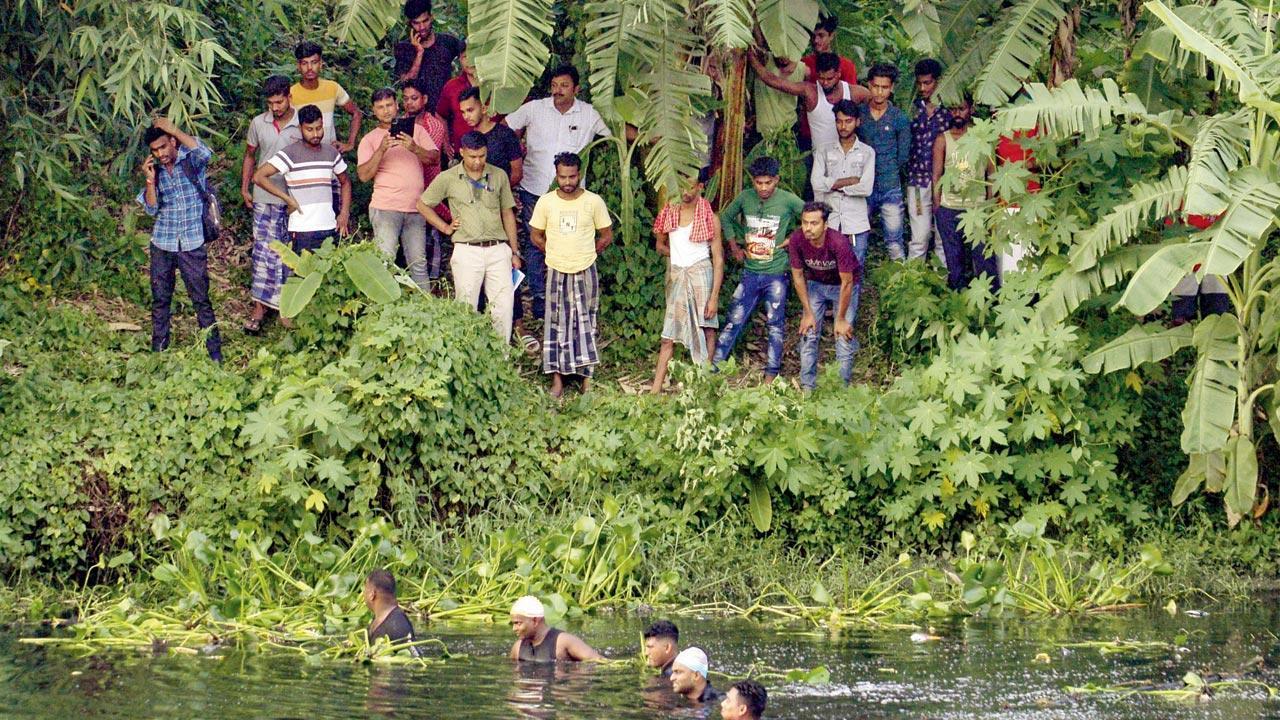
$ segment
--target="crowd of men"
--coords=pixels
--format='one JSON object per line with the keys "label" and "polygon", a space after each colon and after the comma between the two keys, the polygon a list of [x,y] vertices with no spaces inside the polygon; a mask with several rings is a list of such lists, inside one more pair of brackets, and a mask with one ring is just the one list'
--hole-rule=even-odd
{"label": "crowd of men", "polygon": [[[256,334],[273,315],[289,273],[271,244],[280,241],[300,254],[352,233],[349,153],[355,152],[356,177],[374,187],[367,212],[377,246],[389,256],[402,255],[408,276],[424,290],[448,272],[456,300],[489,313],[496,335],[541,358],[554,397],[575,377],[585,392],[599,361],[600,254],[613,240],[612,222],[603,198],[584,187],[581,152],[610,130],[590,103],[579,99],[579,73],[569,64],[551,70],[547,97],[527,102],[504,118],[489,111],[480,92],[475,67],[460,38],[435,31],[430,0],[409,0],[403,5],[409,40],[394,45],[396,88],[379,89],[368,100],[376,125],[361,136],[366,114],[337,81],[324,78],[324,49],[309,41],[295,47],[298,81],[272,75],[261,86],[265,110],[249,122],[240,193],[253,215],[253,310],[243,329]],[[968,162],[955,148],[971,123],[972,102],[942,108],[933,97],[943,69],[935,59],[915,65],[916,100],[911,115],[892,103],[899,72],[890,64],[873,64],[861,85],[854,62],[831,51],[837,20],[825,16],[813,32],[814,53],[800,59],[748,54],[758,80],[755,120],[760,130],[786,125],[788,102],[801,149],[811,151],[806,188],[780,188],[780,163],[760,156],[748,168],[752,183],[717,214],[702,194],[715,171],[706,167],[658,212],[653,228],[657,250],[668,259],[665,314],[652,390],[661,392],[676,344],[686,347],[693,363],[726,362],[761,302],[767,331],[766,380],[781,373],[789,291],[793,288],[800,305],[800,385],[807,390],[816,385],[820,337],[830,312],[840,377],[848,384],[859,345],[854,333],[874,215],[889,259],[924,260],[933,247],[954,289],[983,274],[998,288],[1002,268],[980,243],[966,242],[958,217],[987,198],[986,165]],[[184,278],[212,357],[221,359],[220,340],[208,291],[207,259],[201,222],[210,149],[162,117],[144,135],[151,153],[143,167],[147,183],[137,200],[157,218],[152,238],[153,350],[167,346],[175,269]],[[726,265],[726,255],[743,268],[721,325],[719,302]],[[1012,137],[1000,156],[1030,165],[1034,159]],[[351,117],[345,140],[337,137],[334,116],[339,109]],[[525,325],[525,299],[532,321],[542,324],[540,339]]]}
{"label": "crowd of men", "polygon": [[[766,709],[768,693],[756,680],[741,680],[733,683],[725,693],[714,688],[710,680],[710,666],[707,654],[698,647],[679,648],[679,629],[673,622],[663,620],[652,623],[643,633],[642,652],[646,665],[654,671],[658,680],[672,693],[694,708],[709,708],[719,702],[720,716],[726,720],[761,720]],[[510,614],[510,623],[516,638],[509,653],[510,660],[523,663],[592,662],[605,657],[580,638],[548,624],[544,605],[537,597],[529,595],[514,601]],[[371,571],[365,580],[362,597],[373,618],[366,632],[371,647],[384,640],[392,647],[418,658],[421,653],[411,620],[397,602],[395,577],[385,569]]]}

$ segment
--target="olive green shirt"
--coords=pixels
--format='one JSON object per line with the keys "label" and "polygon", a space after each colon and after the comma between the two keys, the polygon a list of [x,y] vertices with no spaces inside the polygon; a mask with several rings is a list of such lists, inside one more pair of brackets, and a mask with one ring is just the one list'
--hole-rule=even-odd
{"label": "olive green shirt", "polygon": [[467,175],[464,166],[460,163],[441,172],[424,191],[421,197],[422,203],[431,208],[446,201],[450,212],[459,225],[452,235],[452,241],[456,244],[470,244],[488,241],[508,241],[502,220],[502,210],[514,208],[515,202],[506,172],[492,165],[486,164],[481,180],[474,180]]}

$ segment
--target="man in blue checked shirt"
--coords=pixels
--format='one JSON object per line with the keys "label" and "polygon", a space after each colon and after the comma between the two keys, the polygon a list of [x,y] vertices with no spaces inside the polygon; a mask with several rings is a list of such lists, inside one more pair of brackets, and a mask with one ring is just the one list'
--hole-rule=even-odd
{"label": "man in blue checked shirt", "polygon": [[152,295],[152,351],[161,351],[168,347],[170,338],[171,303],[175,285],[175,272],[180,273],[196,311],[199,327],[210,330],[205,344],[212,360],[222,362],[221,343],[209,294],[209,281],[203,223],[204,204],[199,183],[206,188],[206,169],[213,153],[205,144],[180,130],[168,118],[156,117],[144,133],[144,141],[150,152],[142,167],[147,184],[136,198],[148,214],[156,218],[150,245],[150,280]]}

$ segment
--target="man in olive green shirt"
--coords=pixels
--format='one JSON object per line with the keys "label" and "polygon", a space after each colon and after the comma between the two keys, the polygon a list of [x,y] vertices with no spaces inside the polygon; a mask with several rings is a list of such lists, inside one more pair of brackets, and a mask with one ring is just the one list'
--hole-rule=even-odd
{"label": "man in olive green shirt", "polygon": [[[760,300],[764,298],[768,333],[768,354],[764,373],[766,381],[771,381],[781,370],[788,284],[789,260],[786,240],[800,217],[804,203],[797,195],[778,187],[780,163],[772,157],[759,157],[748,168],[753,180],[753,186],[742,191],[721,213],[721,224],[733,258],[739,262],[746,261],[742,278],[734,293],[724,326],[716,348],[713,365],[727,359]],[[745,251],[739,244],[740,239],[746,246]]]}
{"label": "man in olive green shirt", "polygon": [[[512,269],[520,267],[514,210],[515,202],[506,172],[487,163],[487,145],[483,135],[471,131],[462,137],[460,149],[461,162],[439,174],[424,191],[417,205],[418,210],[432,227],[452,239],[454,246],[451,264],[457,300],[475,309],[482,287],[485,293],[495,329],[505,343],[510,337],[514,296]],[[447,201],[453,223],[445,222],[432,208]]]}

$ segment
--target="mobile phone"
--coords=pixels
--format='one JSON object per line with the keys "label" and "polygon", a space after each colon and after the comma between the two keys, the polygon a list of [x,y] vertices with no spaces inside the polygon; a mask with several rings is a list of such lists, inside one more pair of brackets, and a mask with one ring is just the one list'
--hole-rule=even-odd
{"label": "mobile phone", "polygon": [[408,135],[412,138],[414,127],[414,118],[410,117],[405,117],[394,120],[390,130],[391,137],[397,137],[402,134]]}

